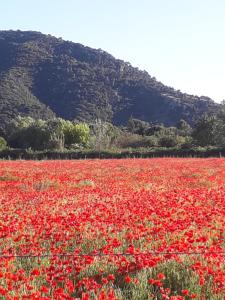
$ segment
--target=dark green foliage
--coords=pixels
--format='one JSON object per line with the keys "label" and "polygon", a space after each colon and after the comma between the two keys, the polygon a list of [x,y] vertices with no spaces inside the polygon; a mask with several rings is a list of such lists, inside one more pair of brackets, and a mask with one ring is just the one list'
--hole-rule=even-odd
{"label": "dark green foliage", "polygon": [[149,130],[150,128],[150,124],[148,122],[142,121],[138,119],[136,119],[132,117],[130,117],[128,121],[127,126],[128,131],[141,135],[148,135]]}
{"label": "dark green foliage", "polygon": [[88,158],[92,159],[97,158],[109,159],[116,158],[143,158],[166,157],[225,157],[225,148],[211,147],[204,147],[206,148],[198,147],[188,149],[172,148],[137,149],[120,151],[121,150],[109,151],[102,151],[84,150],[80,151],[68,150],[58,151],[54,150],[42,151],[35,152],[28,150],[14,149],[8,149],[0,152],[0,159],[32,159],[30,160],[39,159],[84,159]]}
{"label": "dark green foliage", "polygon": [[174,147],[178,145],[178,140],[176,136],[172,136],[172,135],[170,136],[162,136],[159,140],[159,145],[162,147],[167,147],[165,148]]}
{"label": "dark green foliage", "polygon": [[165,126],[161,124],[156,124],[158,125],[154,125],[150,127],[146,130],[146,135],[150,135],[148,136],[154,135],[159,136],[164,134],[165,132]]}
{"label": "dark green foliage", "polygon": [[215,122],[215,126],[214,135],[215,144],[219,146],[225,146],[225,108],[224,104],[223,104],[218,112],[216,116]]}
{"label": "dark green foliage", "polygon": [[63,150],[65,145],[70,146],[75,143],[81,146],[87,145],[89,137],[89,129],[88,125],[84,123],[76,124],[59,118],[51,119],[47,121],[41,120],[42,119],[35,120],[30,117],[21,117],[19,116],[11,121],[8,125],[6,129],[9,145],[14,148],[26,149],[39,150],[52,149]]}
{"label": "dark green foliage", "polygon": [[14,118],[19,115],[24,116],[30,116],[34,118],[38,118],[47,119],[52,118],[55,116],[53,112],[42,103],[31,93],[29,89],[14,71],[9,71],[7,74],[3,75],[0,74],[0,118],[1,122],[0,123],[0,130],[5,133],[6,124]]}
{"label": "dark green foliage", "polygon": [[30,116],[36,119],[52,119],[56,116],[69,120],[77,119],[92,122],[97,119],[119,125],[126,124],[130,117],[147,122],[163,123],[168,126],[176,124],[181,118],[192,124],[204,113],[217,110],[218,106],[211,99],[184,94],[164,85],[144,71],[141,71],[101,50],[97,50],[37,32],[7,31],[0,31],[0,134],[4,132],[6,124],[13,118],[19,114],[23,116]]}
{"label": "dark green foliage", "polygon": [[45,147],[46,150],[46,148],[51,149],[58,149],[62,150],[64,147],[65,142],[65,138],[63,130],[63,120],[61,119],[53,119],[49,121],[48,121],[46,125],[47,125],[47,129],[49,134],[49,140],[48,147]]}
{"label": "dark green foliage", "polygon": [[192,129],[191,127],[185,120],[181,119],[177,124],[177,126],[176,126],[178,130],[179,134],[179,135],[184,136],[190,135],[192,133]]}
{"label": "dark green foliage", "polygon": [[47,123],[42,120],[35,120],[29,117],[18,117],[10,122],[7,128],[8,141],[10,146],[14,148],[18,148],[25,149],[29,148],[37,150],[43,150],[49,148],[50,140],[50,132],[48,129]]}
{"label": "dark green foliage", "polygon": [[204,146],[212,145],[213,146],[225,146],[225,110],[223,106],[221,108],[216,115],[205,115],[201,118],[198,121],[195,125],[192,135],[194,143],[197,145]]}
{"label": "dark green foliage", "polygon": [[135,134],[127,133],[129,132],[125,132],[117,139],[116,144],[117,148],[122,149],[127,149],[146,148],[155,148],[159,146],[158,143],[158,138],[155,136],[144,136]]}
{"label": "dark green foliage", "polygon": [[216,122],[216,117],[212,116],[203,116],[203,117],[199,119],[194,128],[192,135],[193,139],[196,144],[201,146],[214,145],[216,144],[215,136]]}

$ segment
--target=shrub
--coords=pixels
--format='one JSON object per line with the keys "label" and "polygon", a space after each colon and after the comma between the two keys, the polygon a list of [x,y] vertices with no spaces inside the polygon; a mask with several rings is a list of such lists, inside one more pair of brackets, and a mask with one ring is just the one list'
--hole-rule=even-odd
{"label": "shrub", "polygon": [[7,148],[7,144],[6,140],[2,137],[0,137],[0,151],[6,149]]}
{"label": "shrub", "polygon": [[177,146],[178,142],[176,136],[162,136],[159,140],[159,145],[163,147],[173,147]]}

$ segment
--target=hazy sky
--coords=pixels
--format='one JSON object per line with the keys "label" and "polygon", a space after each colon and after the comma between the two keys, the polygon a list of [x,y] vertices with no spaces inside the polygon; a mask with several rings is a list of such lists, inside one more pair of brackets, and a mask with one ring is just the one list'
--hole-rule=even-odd
{"label": "hazy sky", "polygon": [[96,48],[100,48],[109,52],[116,57],[130,62],[134,66],[147,71],[163,83],[185,92],[198,95],[208,95],[218,102],[225,98],[225,0],[0,0],[0,30],[10,29],[33,30],[39,31]]}

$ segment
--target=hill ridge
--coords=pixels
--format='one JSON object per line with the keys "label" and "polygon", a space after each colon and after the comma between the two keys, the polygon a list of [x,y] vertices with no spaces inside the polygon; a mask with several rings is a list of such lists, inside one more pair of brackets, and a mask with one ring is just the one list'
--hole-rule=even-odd
{"label": "hill ridge", "polygon": [[[175,125],[181,118],[192,124],[203,114],[214,111],[220,106],[208,97],[200,97],[186,94],[165,85],[158,81],[146,72],[133,67],[129,63],[116,58],[101,49],[95,49],[75,43],[34,31],[15,31],[0,31],[0,118],[2,131],[10,119],[21,113],[18,107],[23,103],[24,107],[22,114],[37,117],[50,118],[57,116],[70,120],[74,119],[90,121],[99,117],[115,124],[125,124],[131,115],[136,118],[150,122],[163,123],[167,125]],[[10,78],[12,85],[10,91],[6,91],[8,86],[3,82],[2,78]],[[29,93],[31,101],[25,96],[24,88]],[[17,89],[21,89],[20,94]]]}

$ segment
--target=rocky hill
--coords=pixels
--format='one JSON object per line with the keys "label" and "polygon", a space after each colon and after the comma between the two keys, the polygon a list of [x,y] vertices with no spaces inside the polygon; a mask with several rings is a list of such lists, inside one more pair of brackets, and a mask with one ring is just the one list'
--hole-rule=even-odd
{"label": "rocky hill", "polygon": [[29,115],[33,117],[46,119],[58,116],[71,120],[76,119],[89,121],[98,118],[109,121],[115,124],[125,124],[131,115],[142,120],[163,123],[167,125],[175,125],[181,118],[192,123],[204,113],[217,110],[218,106],[214,101],[207,97],[199,97],[186,94],[164,85],[146,72],[133,67],[128,63],[118,59],[100,49],[96,50],[85,46],[38,32],[26,31],[0,31],[0,126],[3,131],[6,123],[17,115]]}

